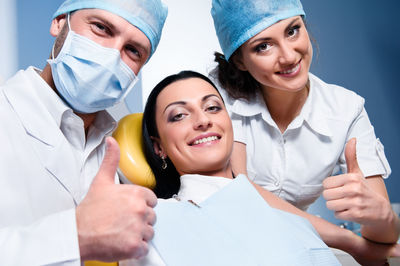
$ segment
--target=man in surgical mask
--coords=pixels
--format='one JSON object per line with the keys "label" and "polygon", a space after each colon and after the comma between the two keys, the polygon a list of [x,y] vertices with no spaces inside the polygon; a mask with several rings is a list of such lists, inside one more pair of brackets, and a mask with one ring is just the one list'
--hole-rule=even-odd
{"label": "man in surgical mask", "polygon": [[153,208],[156,203],[156,198],[152,191],[139,186],[118,184],[116,174],[119,157],[118,144],[109,135],[115,127],[115,122],[105,109],[121,101],[134,86],[139,71],[156,50],[167,13],[166,7],[158,0],[66,0],[54,14],[50,32],[56,39],[48,63],[42,71],[33,67],[20,71],[13,77],[0,86],[0,142],[1,147],[0,162],[0,265],[80,265],[86,260],[118,261],[123,259],[144,257],[148,250],[148,243],[154,235],[152,227],[156,220]]}

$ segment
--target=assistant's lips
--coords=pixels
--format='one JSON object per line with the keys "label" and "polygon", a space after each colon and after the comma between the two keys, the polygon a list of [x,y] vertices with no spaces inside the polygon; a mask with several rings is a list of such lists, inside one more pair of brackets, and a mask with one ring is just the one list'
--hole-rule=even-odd
{"label": "assistant's lips", "polygon": [[298,74],[301,68],[301,59],[297,64],[287,69],[277,72],[276,73],[283,76],[293,76]]}

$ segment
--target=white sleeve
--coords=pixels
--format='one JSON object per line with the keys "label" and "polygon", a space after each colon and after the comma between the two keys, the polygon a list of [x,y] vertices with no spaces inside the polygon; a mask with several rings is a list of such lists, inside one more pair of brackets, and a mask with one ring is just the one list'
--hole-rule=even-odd
{"label": "white sleeve", "polygon": [[75,210],[71,209],[42,218],[35,223],[28,226],[5,227],[0,229],[0,265],[26,266],[27,265],[46,265],[81,266],[76,223]]}
{"label": "white sleeve", "polygon": [[246,117],[241,116],[234,113],[232,113],[231,118],[233,128],[234,136],[234,141],[239,142],[246,144],[247,144],[247,137],[246,133],[247,125],[247,121]]}
{"label": "white sleeve", "polygon": [[[391,169],[384,152],[384,148],[380,140],[376,138],[374,128],[371,124],[364,106],[361,110],[354,120],[348,132],[347,141],[355,137],[357,141],[356,147],[357,151],[357,157],[358,163],[365,177],[377,175],[380,175],[386,179],[391,173]],[[347,168],[345,162],[344,149],[339,161],[342,172],[347,172]]]}

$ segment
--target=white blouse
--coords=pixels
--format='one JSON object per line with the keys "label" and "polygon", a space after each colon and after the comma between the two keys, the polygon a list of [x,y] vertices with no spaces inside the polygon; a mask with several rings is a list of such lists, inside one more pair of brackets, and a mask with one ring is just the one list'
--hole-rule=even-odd
{"label": "white blouse", "polygon": [[357,159],[364,176],[382,175],[385,179],[390,175],[391,170],[384,153],[383,144],[375,137],[374,129],[370,122],[364,106],[364,99],[353,92],[336,85],[328,84],[309,73],[310,85],[309,95],[299,115],[291,122],[286,131],[282,134],[270,114],[260,94],[255,101],[248,102],[242,99],[237,100],[229,98],[223,88],[221,91],[233,123],[235,141],[246,144],[247,162],[247,171],[249,178],[258,184],[301,209],[306,210],[310,204],[316,200],[322,192],[322,183],[325,178],[338,173],[339,171],[346,172],[346,166],[344,152],[346,142],[353,137],[357,137]]}

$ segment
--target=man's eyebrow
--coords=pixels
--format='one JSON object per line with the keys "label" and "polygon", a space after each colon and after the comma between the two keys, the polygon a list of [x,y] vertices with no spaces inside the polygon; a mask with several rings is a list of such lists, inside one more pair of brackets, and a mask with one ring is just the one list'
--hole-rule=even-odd
{"label": "man's eyebrow", "polygon": [[[102,16],[101,16],[94,14],[89,17],[89,18],[98,20],[106,26],[114,33],[120,33],[115,26],[115,25]],[[147,47],[137,41],[131,40],[128,42],[135,47],[143,52],[147,53],[148,56],[150,54],[150,50]]]}
{"label": "man's eyebrow", "polygon": [[90,16],[89,15],[89,19],[95,19],[99,20],[99,21],[107,26],[110,30],[114,32],[118,32],[116,28],[113,23],[112,23],[102,16],[96,15],[98,14],[94,14]]}

